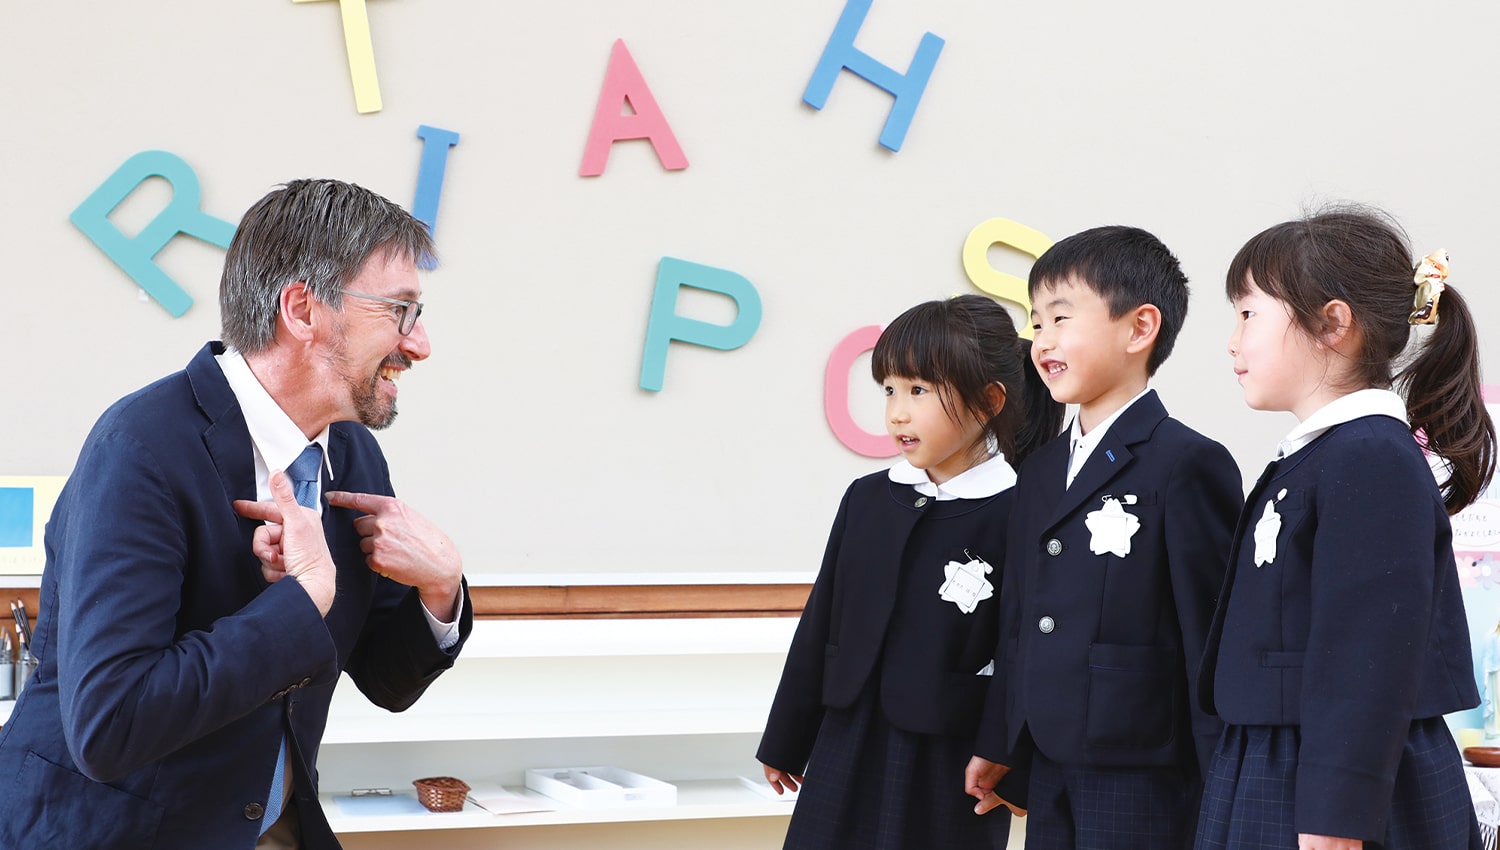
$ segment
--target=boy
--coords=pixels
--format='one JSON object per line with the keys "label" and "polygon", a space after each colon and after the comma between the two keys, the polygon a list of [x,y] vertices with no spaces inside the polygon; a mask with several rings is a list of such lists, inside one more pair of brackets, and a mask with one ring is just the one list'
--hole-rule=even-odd
{"label": "boy", "polygon": [[1156,237],[1141,229],[1115,226],[1091,229],[1058,242],[1035,263],[1029,281],[1035,335],[1031,357],[1056,401],[1079,406],[1069,430],[1040,449],[1021,467],[1008,533],[997,670],[965,784],[982,813],[1002,803],[993,790],[1010,766],[1029,767],[1030,778],[1010,777],[999,793],[1025,787],[1028,799],[1004,801],[1029,808],[1026,847],[1115,850],[1190,847],[1194,836],[1200,788],[1220,727],[1191,700],[1242,497],[1240,473],[1226,448],[1171,419],[1147,382],[1170,353],[1187,311],[1189,286],[1176,258]]}

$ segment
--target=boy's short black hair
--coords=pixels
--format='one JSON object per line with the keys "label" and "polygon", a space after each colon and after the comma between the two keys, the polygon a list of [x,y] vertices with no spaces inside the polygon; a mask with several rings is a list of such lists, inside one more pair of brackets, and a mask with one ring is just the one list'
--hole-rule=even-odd
{"label": "boy's short black hair", "polygon": [[1147,362],[1148,375],[1154,374],[1170,354],[1187,313],[1189,294],[1188,282],[1177,258],[1156,236],[1140,228],[1124,226],[1104,226],[1083,231],[1057,242],[1035,262],[1029,276],[1029,294],[1034,299],[1038,288],[1073,280],[1091,289],[1109,305],[1111,317],[1115,319],[1144,304],[1156,305],[1161,314],[1161,327]]}

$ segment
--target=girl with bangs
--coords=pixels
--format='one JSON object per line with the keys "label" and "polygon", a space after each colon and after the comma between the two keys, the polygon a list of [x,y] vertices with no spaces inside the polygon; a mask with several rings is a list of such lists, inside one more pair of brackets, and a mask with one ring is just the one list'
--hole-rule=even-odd
{"label": "girl with bangs", "polygon": [[1379,212],[1347,208],[1277,225],[1249,240],[1232,262],[1226,288],[1238,317],[1228,348],[1248,406],[1258,410],[1290,411],[1298,420],[1246,500],[1200,674],[1200,703],[1226,722],[1206,783],[1197,839],[1198,850],[1281,848],[1308,850],[1452,850],[1482,845],[1458,751],[1442,715],[1479,704],[1449,518],[1479,497],[1494,472],[1496,433],[1481,398],[1476,331],[1469,308],[1447,282],[1447,254],[1438,250],[1415,265],[1401,230]]}
{"label": "girl with bangs", "polygon": [[1062,413],[1031,366],[1028,341],[1021,339],[1007,310],[986,296],[966,295],[911,307],[884,330],[873,352],[871,373],[886,395],[886,428],[903,458],[887,470],[854,480],[838,509],[817,579],[798,626],[757,755],[773,788],[800,792],[784,847],[1004,850],[1010,818],[978,817],[963,784],[988,684],[993,675],[1005,535],[1016,465],[1061,430]]}

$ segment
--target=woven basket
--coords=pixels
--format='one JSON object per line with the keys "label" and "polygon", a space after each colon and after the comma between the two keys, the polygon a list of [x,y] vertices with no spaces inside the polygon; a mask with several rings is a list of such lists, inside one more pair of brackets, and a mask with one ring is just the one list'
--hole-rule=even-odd
{"label": "woven basket", "polygon": [[413,781],[418,798],[424,807],[433,812],[455,812],[463,809],[470,786],[455,777],[430,777]]}

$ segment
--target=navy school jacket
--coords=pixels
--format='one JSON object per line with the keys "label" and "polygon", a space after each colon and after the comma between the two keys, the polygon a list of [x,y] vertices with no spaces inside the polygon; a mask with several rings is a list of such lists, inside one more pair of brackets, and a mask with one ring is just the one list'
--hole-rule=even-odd
{"label": "navy school jacket", "polygon": [[[846,491],[830,534],[822,565],[797,629],[757,755],[761,763],[797,774],[803,774],[826,708],[848,707],[878,677],[880,705],[886,718],[899,729],[930,734],[973,736],[990,675],[976,675],[993,660],[1002,580],[1005,531],[1012,489],[987,498],[938,501],[921,495],[909,485],[893,483],[884,470],[855,480]],[[996,594],[967,615],[939,595],[948,562],[967,563],[971,557],[983,559],[994,568],[987,576]],[[957,788],[963,776],[953,776]]]}
{"label": "navy school jacket", "polygon": [[[1382,841],[1398,764],[1411,722],[1473,707],[1480,702],[1472,671],[1472,653],[1452,546],[1451,526],[1431,469],[1404,422],[1375,414],[1338,425],[1292,456],[1270,465],[1250,493],[1236,533],[1230,572],[1214,620],[1200,684],[1200,704],[1234,725],[1301,726],[1295,821],[1297,831]],[[1269,502],[1279,520],[1274,559],[1257,565],[1256,531]]]}
{"label": "navy school jacket", "polygon": [[[999,653],[1008,676],[996,678],[988,695],[977,753],[995,761],[1022,767],[1028,760],[1032,743],[1054,762],[1078,766],[1206,765],[1221,726],[1216,719],[1193,707],[1190,697],[1224,571],[1234,522],[1242,503],[1239,469],[1225,448],[1170,418],[1153,390],[1135,402],[1110,427],[1069,488],[1064,489],[1070,441],[1067,432],[1041,448],[1021,468],[1009,531]],[[1116,496],[1139,522],[1126,556],[1093,553],[1088,515],[1104,507],[1103,497]]]}

